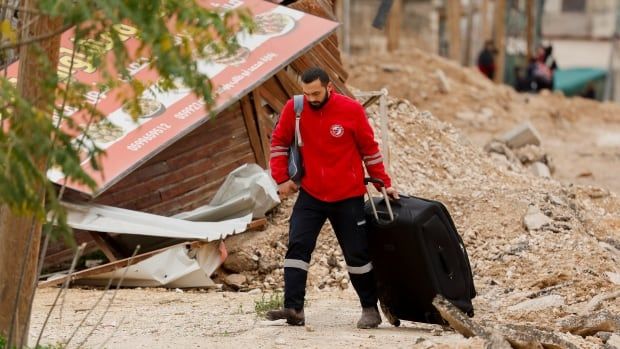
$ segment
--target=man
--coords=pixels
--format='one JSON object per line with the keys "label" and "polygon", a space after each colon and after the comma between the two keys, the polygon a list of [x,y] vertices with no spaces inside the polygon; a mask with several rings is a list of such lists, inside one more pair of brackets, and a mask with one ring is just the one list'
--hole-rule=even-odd
{"label": "man", "polygon": [[362,106],[356,101],[333,91],[333,85],[325,71],[319,68],[311,68],[303,73],[301,77],[304,96],[304,106],[300,122],[300,134],[304,145],[300,148],[305,172],[300,186],[289,179],[287,150],[294,140],[295,124],[295,114],[292,100],[288,101],[282,111],[280,119],[272,135],[270,164],[273,177],[278,184],[280,194],[287,196],[299,191],[299,195],[294,207],[290,221],[288,249],[284,263],[284,281],[285,285],[284,308],[268,312],[267,318],[271,320],[284,319],[291,325],[303,325],[305,321],[303,309],[308,266],[319,233],[327,218],[331,222],[343,252],[352,284],[359,297],[362,307],[362,315],[357,324],[357,328],[375,328],[382,322],[377,307],[376,285],[369,256],[363,208],[363,196],[365,192],[363,161],[370,176],[382,179],[389,195],[396,199],[398,195],[385,171],[382,156]]}
{"label": "man", "polygon": [[487,77],[492,80],[494,79],[495,71],[495,62],[494,57],[497,52],[493,42],[490,40],[485,41],[483,50],[479,54],[477,62],[478,69]]}

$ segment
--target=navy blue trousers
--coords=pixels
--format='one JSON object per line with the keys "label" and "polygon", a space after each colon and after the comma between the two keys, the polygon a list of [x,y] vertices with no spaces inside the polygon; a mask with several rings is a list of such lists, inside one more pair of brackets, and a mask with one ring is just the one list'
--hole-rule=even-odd
{"label": "navy blue trousers", "polygon": [[311,256],[321,229],[328,218],[334,230],[345,259],[351,282],[359,297],[361,305],[366,308],[376,306],[377,300],[376,284],[369,255],[366,225],[363,208],[364,201],[362,196],[331,203],[318,200],[301,189],[294,207],[290,221],[288,249],[285,257],[284,268],[285,295],[284,304],[285,308],[303,309],[308,268]]}

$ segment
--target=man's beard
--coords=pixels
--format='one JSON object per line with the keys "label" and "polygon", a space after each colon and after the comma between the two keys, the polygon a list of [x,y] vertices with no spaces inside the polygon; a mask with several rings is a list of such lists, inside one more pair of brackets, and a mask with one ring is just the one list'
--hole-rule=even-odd
{"label": "man's beard", "polygon": [[329,97],[329,93],[326,88],[326,91],[325,96],[323,100],[319,102],[309,102],[309,105],[312,109],[317,110],[321,109],[327,102]]}

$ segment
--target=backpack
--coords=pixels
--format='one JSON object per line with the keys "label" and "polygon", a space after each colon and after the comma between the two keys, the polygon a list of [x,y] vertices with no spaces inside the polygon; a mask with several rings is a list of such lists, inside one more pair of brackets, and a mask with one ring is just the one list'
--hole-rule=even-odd
{"label": "backpack", "polygon": [[304,173],[302,160],[301,156],[300,147],[303,146],[303,142],[301,138],[300,123],[301,112],[303,111],[303,95],[294,95],[293,99],[294,103],[294,110],[296,114],[295,125],[295,134],[294,141],[289,148],[288,165],[288,171],[290,179],[294,182],[298,184],[300,183]]}

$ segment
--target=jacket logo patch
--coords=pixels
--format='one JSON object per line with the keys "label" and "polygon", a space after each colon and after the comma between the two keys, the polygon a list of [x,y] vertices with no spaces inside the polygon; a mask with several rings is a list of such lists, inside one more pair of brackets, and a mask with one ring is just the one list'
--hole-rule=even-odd
{"label": "jacket logo patch", "polygon": [[342,136],[344,134],[344,130],[343,126],[338,124],[335,124],[330,127],[330,133],[332,136],[337,138]]}

